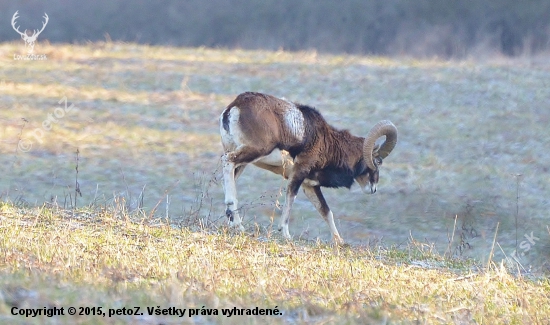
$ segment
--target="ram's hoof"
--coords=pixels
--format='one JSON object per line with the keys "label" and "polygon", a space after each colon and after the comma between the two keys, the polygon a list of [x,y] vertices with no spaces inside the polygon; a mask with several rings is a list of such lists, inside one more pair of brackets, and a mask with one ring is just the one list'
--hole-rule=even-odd
{"label": "ram's hoof", "polygon": [[230,209],[226,209],[225,213],[231,223],[232,221],[233,223],[234,219],[233,213]]}
{"label": "ram's hoof", "polygon": [[335,244],[339,246],[345,246],[346,244],[342,238],[338,235],[334,235],[333,238],[334,245]]}

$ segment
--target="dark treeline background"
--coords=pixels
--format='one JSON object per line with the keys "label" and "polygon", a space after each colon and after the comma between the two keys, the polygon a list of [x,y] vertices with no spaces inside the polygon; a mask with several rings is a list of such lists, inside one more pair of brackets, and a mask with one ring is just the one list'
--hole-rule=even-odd
{"label": "dark treeline background", "polygon": [[106,40],[134,42],[158,45],[223,47],[252,49],[317,50],[321,52],[367,54],[454,57],[473,56],[486,53],[501,53],[509,56],[534,54],[550,50],[550,0],[305,0],[169,0],[157,1],[135,0],[108,0],[88,1],[66,0],[0,0],[0,41],[16,40],[20,37],[11,28],[11,17],[18,9],[20,30],[40,28],[44,11],[49,15],[50,21],[39,39],[54,42],[79,42]]}

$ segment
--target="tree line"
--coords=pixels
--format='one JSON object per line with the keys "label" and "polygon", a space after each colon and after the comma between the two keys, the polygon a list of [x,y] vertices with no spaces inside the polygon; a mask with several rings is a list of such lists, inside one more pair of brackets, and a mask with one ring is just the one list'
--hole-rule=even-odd
{"label": "tree line", "polygon": [[158,1],[136,0],[107,0],[87,1],[69,0],[29,1],[0,0],[2,28],[0,28],[0,41],[16,40],[20,37],[11,27],[11,20],[15,11],[19,11],[18,23],[20,30],[41,28],[44,11],[49,15],[49,23],[38,39],[53,42],[82,42],[106,40],[134,42],[156,45],[223,47],[253,49],[316,50],[320,52],[380,55],[396,55],[460,57],[482,53],[499,53],[510,56],[534,54],[550,50],[550,1],[546,0],[344,0],[164,0]]}

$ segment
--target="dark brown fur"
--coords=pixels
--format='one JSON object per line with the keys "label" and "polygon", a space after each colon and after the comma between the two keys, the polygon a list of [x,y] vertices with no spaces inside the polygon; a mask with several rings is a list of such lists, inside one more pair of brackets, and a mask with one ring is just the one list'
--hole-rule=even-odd
{"label": "dark brown fur", "polygon": [[[329,125],[318,111],[309,106],[293,103],[265,94],[246,92],[239,95],[222,113],[221,124],[225,152],[224,159],[227,168],[234,168],[234,179],[238,177],[245,165],[254,162],[257,166],[290,178],[287,190],[287,196],[281,224],[287,233],[290,209],[300,187],[307,178],[306,193],[319,212],[330,224],[335,237],[339,238],[328,206],[319,187],[351,187],[355,179],[376,184],[378,180],[378,170],[373,171],[364,163],[363,150],[364,138],[352,135],[346,130],[339,130]],[[256,160],[267,156],[276,149],[287,151],[293,159],[292,172],[287,176],[284,167],[271,165]],[[231,221],[236,208],[236,198],[226,193],[227,214]],[[231,121],[232,111],[236,107],[239,113],[238,119]],[[226,187],[234,187],[234,180],[227,180]],[[296,123],[295,116],[301,116]],[[233,189],[228,193],[234,193]],[[291,122],[286,121],[289,117]]]}
{"label": "dark brown fur", "polygon": [[329,125],[318,111],[306,105],[294,104],[302,113],[304,117],[304,136],[302,140],[298,140],[285,128],[285,124],[281,123],[285,109],[288,108],[289,103],[273,96],[259,93],[247,92],[241,94],[229,105],[223,113],[222,123],[225,130],[229,131],[229,115],[231,108],[238,107],[240,112],[239,121],[239,127],[246,136],[251,139],[247,153],[243,153],[235,157],[235,164],[248,163],[260,157],[268,154],[276,148],[288,151],[295,160],[294,172],[301,177],[319,181],[324,187],[350,187],[355,177],[371,172],[363,161],[362,149],[364,138],[351,135],[347,130],[339,130]]}

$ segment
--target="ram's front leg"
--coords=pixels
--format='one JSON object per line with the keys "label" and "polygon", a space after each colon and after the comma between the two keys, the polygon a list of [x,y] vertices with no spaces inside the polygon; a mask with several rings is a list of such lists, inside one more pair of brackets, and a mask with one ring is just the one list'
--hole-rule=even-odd
{"label": "ram's front leg", "polygon": [[329,225],[332,236],[334,243],[339,244],[344,244],[343,240],[339,234],[334,222],[334,217],[332,212],[328,206],[326,201],[321,191],[320,186],[310,186],[304,184],[303,188],[306,195],[310,201],[315,207],[319,213]]}
{"label": "ram's front leg", "polygon": [[[225,213],[229,220],[229,226],[238,226],[240,230],[244,230],[244,228],[241,224],[242,220],[238,212],[238,205],[236,189],[235,164],[230,157],[231,153],[227,153],[222,156],[223,172],[224,185],[225,201],[226,209]],[[240,169],[242,172],[242,165]]]}
{"label": "ram's front leg", "polygon": [[287,190],[285,203],[281,217],[278,230],[282,232],[285,239],[291,239],[289,231],[290,212],[295,199],[299,189],[305,177],[301,176],[294,175],[287,186]]}

